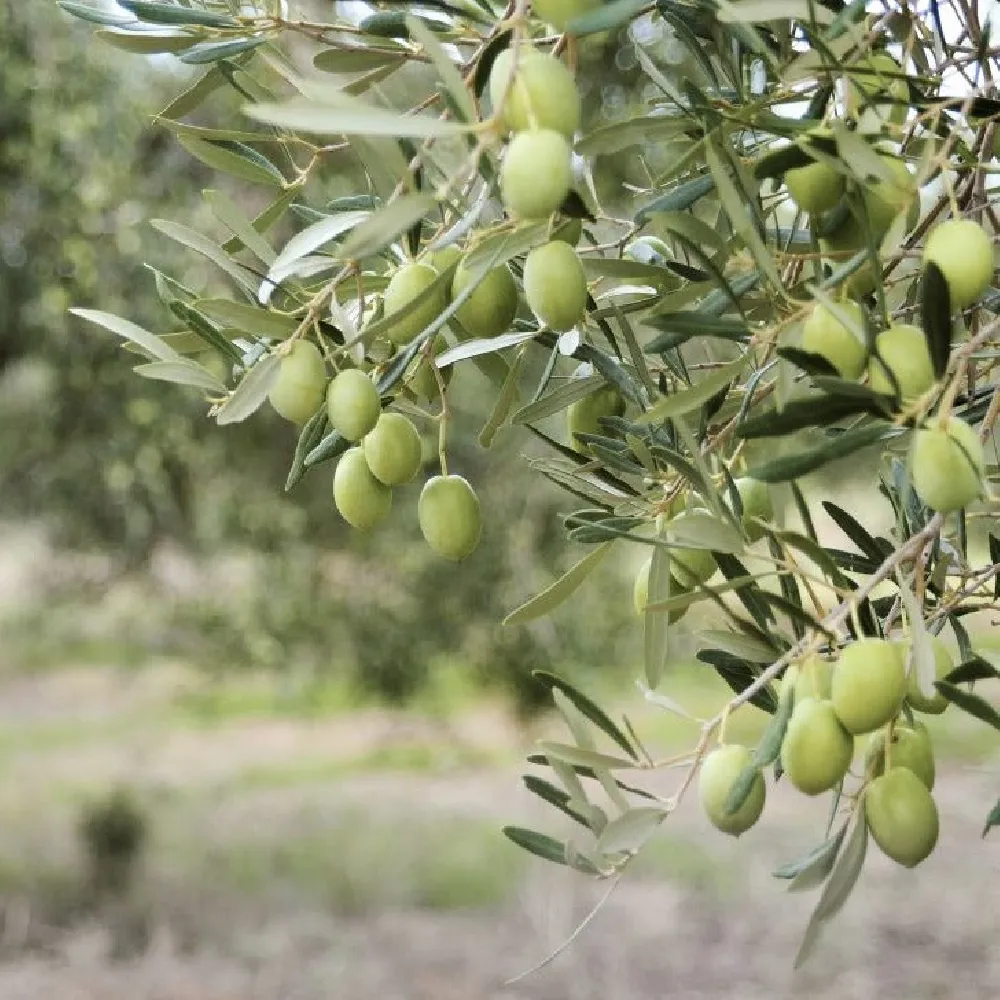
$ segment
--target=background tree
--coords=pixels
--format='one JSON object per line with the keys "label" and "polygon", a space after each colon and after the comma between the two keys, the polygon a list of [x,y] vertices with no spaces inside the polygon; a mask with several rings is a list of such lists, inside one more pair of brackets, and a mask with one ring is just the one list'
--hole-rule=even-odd
{"label": "background tree", "polygon": [[[121,15],[66,1],[65,10],[103,25],[99,37],[129,51],[169,53],[202,71],[160,120],[202,162],[268,193],[262,199],[205,192],[222,238],[170,220],[156,227],[224,274],[226,293],[162,274],[157,289],[173,320],[159,335],[105,310],[74,308],[74,314],[118,336],[142,356],[137,374],[194,388],[219,426],[250,423],[266,403],[300,430],[286,452],[289,490],[322,482],[345,521],[375,538],[401,502],[435,555],[461,563],[500,521],[491,503],[492,447],[506,427],[525,429],[537,443],[529,464],[575,499],[562,524],[583,555],[565,574],[507,616],[509,628],[540,620],[573,597],[614,547],[646,553],[634,595],[644,626],[646,698],[677,714],[665,675],[677,621],[695,604],[715,606],[718,627],[701,629],[699,658],[734,690],[681,757],[657,762],[635,734],[565,680],[543,672],[571,739],[540,744],[527,786],[579,827],[564,837],[509,826],[510,839],[539,855],[613,883],[694,785],[712,823],[737,836],[763,815],[769,781],[786,780],[805,795],[831,794],[830,820],[818,848],[778,872],[796,888],[823,886],[798,959],[802,961],[859,876],[870,837],[892,860],[911,868],[929,856],[939,838],[931,741],[919,715],[955,706],[1000,729],[1000,715],[971,685],[1000,675],[973,651],[965,621],[995,607],[1000,542],[970,546],[970,523],[990,524],[987,449],[994,421],[993,218],[987,181],[998,102],[982,94],[995,67],[989,34],[969,7],[742,2],[491,5],[485,1],[400,9],[290,11],[285,4],[120,2]],[[630,25],[639,98],[618,121],[584,115],[578,93],[606,38]],[[879,481],[894,520],[883,535],[857,513],[804,493],[797,480],[846,457]],[[727,720],[748,703],[773,716],[756,748],[726,742]],[[456,431],[469,420],[461,399],[489,393],[488,418],[473,429],[486,454],[472,458]],[[234,91],[242,114],[222,129],[193,122],[203,102]],[[642,40],[667,32],[687,71],[670,76]],[[850,551],[821,546],[813,525],[822,508],[852,542]],[[680,774],[672,794],[653,791],[643,779],[668,768]],[[599,173],[602,158],[627,151],[625,176]],[[437,445],[419,456],[413,442],[423,430]],[[399,488],[423,471],[419,499]],[[1000,807],[984,803],[987,829],[1000,821]],[[958,664],[937,636],[944,630],[959,648]],[[417,594],[421,616],[441,595]],[[566,435],[549,423],[565,411]]]}

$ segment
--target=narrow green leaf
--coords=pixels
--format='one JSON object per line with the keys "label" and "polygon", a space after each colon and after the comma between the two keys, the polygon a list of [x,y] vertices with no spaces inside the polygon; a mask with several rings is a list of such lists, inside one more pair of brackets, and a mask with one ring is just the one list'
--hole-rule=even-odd
{"label": "narrow green leaf", "polygon": [[[298,194],[298,190],[294,187],[289,187],[276,198],[272,203],[253,219],[251,226],[256,233],[263,234],[285,215],[289,208],[299,208],[293,204]],[[237,253],[248,245],[238,235],[223,244],[223,250],[229,254]],[[260,244],[255,244],[259,250]],[[274,260],[268,260],[269,265]]]}
{"label": "narrow green leaf", "polygon": [[[739,695],[754,683],[762,671],[764,664],[754,664],[731,655],[720,650],[701,650],[697,655],[697,659],[712,666],[723,680]],[[771,690],[765,687],[759,691],[750,699],[750,703],[770,714],[778,710],[778,702]],[[712,588],[717,591],[721,588]]]}
{"label": "narrow green leaf", "polygon": [[356,227],[370,217],[370,211],[347,211],[326,217],[304,229],[291,238],[273,262],[268,274],[269,280],[280,283],[297,261]]}
{"label": "narrow green leaf", "polygon": [[771,437],[785,437],[805,428],[817,426],[826,427],[857,414],[868,412],[866,401],[844,397],[809,396],[809,398],[792,400],[786,403],[783,409],[770,411],[753,416],[737,424],[735,432],[738,436],[748,439]]}
{"label": "narrow green leaf", "polygon": [[712,647],[720,649],[738,658],[755,661],[766,661],[776,656],[776,651],[773,646],[759,638],[739,632],[716,629],[698,630],[697,636],[700,640]]}
{"label": "narrow green leaf", "polygon": [[587,554],[549,587],[510,613],[503,621],[504,625],[518,624],[546,616],[558,607],[573,594],[605,557],[613,543],[607,542]]}
{"label": "narrow green leaf", "polygon": [[632,854],[639,850],[659,827],[668,814],[661,808],[644,806],[633,808],[609,822],[597,840],[595,848],[600,854],[609,855],[624,852]]}
{"label": "narrow green leaf", "polygon": [[828,500],[823,500],[821,504],[831,518],[851,541],[857,546],[859,550],[877,565],[891,554],[893,547],[887,540],[874,538],[857,519],[833,502]]}
{"label": "narrow green leaf", "polygon": [[366,72],[392,64],[399,68],[406,60],[406,51],[401,47],[398,53],[371,50],[365,47],[348,46],[327,49],[319,52],[313,57],[313,65],[316,70],[343,75]]}
{"label": "narrow green leaf", "polygon": [[919,294],[920,298],[921,326],[924,331],[936,378],[941,379],[946,372],[950,353],[952,332],[950,290],[947,282],[940,268],[934,262],[926,262],[921,276]]}
{"label": "narrow green leaf", "polygon": [[982,836],[985,837],[991,828],[995,826],[1000,826],[1000,800],[998,800],[988,815],[983,829]]}
{"label": "narrow green leaf", "polygon": [[278,375],[281,360],[277,354],[268,354],[259,360],[246,374],[228,399],[218,410],[216,416],[217,423],[224,425],[241,422],[256,412],[266,399]]}
{"label": "narrow green leaf", "polygon": [[712,175],[705,174],[697,178],[683,183],[666,194],[658,197],[640,209],[635,218],[637,226],[642,226],[648,221],[652,215],[662,212],[679,212],[688,209],[697,201],[715,188],[715,181]]}
{"label": "narrow green leaf", "polygon": [[569,683],[556,675],[546,671],[533,671],[535,677],[550,688],[562,692],[572,703],[578,711],[613,740],[637,762],[638,756],[630,741],[621,730],[593,701]]}
{"label": "narrow green leaf", "polygon": [[713,337],[740,342],[750,337],[750,331],[745,322],[736,318],[708,316],[696,310],[683,311],[685,312],[659,313],[651,316],[645,321],[648,326],[664,332],[646,344],[643,349],[645,354],[656,354],[677,346],[681,341],[678,337]]}
{"label": "narrow green leaf", "polygon": [[845,823],[837,833],[799,859],[780,867],[773,873],[774,877],[791,881],[788,888],[790,892],[805,891],[816,887],[826,880],[832,869],[845,837],[849,824]]}
{"label": "narrow green leaf", "polygon": [[760,772],[760,767],[752,760],[741,772],[734,783],[724,804],[724,814],[729,815],[738,811],[746,801]]}
{"label": "narrow green leaf", "polygon": [[587,750],[577,746],[558,742],[540,741],[538,745],[540,751],[549,757],[554,757],[569,764],[597,769],[605,768],[609,770],[630,769],[636,766],[633,761],[594,751]]}
{"label": "narrow green leaf", "polygon": [[213,373],[194,361],[185,359],[180,361],[161,361],[135,366],[132,370],[143,377],[201,389],[212,392],[225,392],[226,387]]}
{"label": "narrow green leaf", "polygon": [[104,28],[96,31],[94,36],[114,47],[133,54],[145,55],[182,52],[195,44],[197,36],[188,32],[164,30],[160,31],[138,30],[121,30],[114,28]]}
{"label": "narrow green leaf", "polygon": [[356,226],[340,248],[339,255],[343,260],[360,260],[377,253],[423,219],[436,205],[435,197],[425,193],[404,193]]}
{"label": "narrow green leaf", "polygon": [[940,680],[935,682],[935,686],[941,694],[968,714],[1000,730],[1000,713],[981,697],[958,687],[954,684],[947,681]]}
{"label": "narrow green leaf", "polygon": [[243,288],[251,292],[257,287],[257,277],[253,272],[232,260],[220,247],[198,232],[183,225],[169,220],[153,219],[150,224],[161,233],[204,256],[227,274]]}
{"label": "narrow green leaf", "polygon": [[239,23],[227,15],[170,3],[148,2],[148,0],[120,0],[118,5],[133,12],[141,20],[154,23],[184,25],[198,25],[214,27],[232,27]]}
{"label": "narrow green leaf", "polygon": [[537,333],[533,330],[524,332],[503,334],[494,338],[484,339],[475,339],[462,342],[442,353],[435,359],[439,368],[445,368],[461,361],[499,352],[535,339]]}
{"label": "narrow green leaf", "polygon": [[58,4],[64,11],[82,20],[106,26],[120,26],[134,23],[134,18],[82,3],[74,2],[70,0],[59,0]]}
{"label": "narrow green leaf", "polygon": [[426,138],[437,138],[462,135],[469,131],[469,126],[424,115],[404,115],[359,101],[347,106],[332,106],[297,97],[283,104],[253,104],[245,107],[245,113],[256,120],[295,131],[301,131],[317,135],[345,135]]}
{"label": "narrow green leaf", "polygon": [[225,83],[225,78],[216,66],[212,66],[197,80],[190,86],[178,95],[156,116],[157,120],[172,119],[179,119],[184,117],[201,106],[205,100]]}
{"label": "narrow green leaf", "polygon": [[317,411],[305,424],[299,436],[285,485],[285,492],[290,492],[298,483],[306,472],[305,458],[316,446],[322,438],[328,422],[325,407],[320,407]]}
{"label": "narrow green leaf", "polygon": [[735,554],[739,554],[745,548],[743,539],[738,529],[733,525],[720,519],[707,511],[693,511],[669,523],[666,528],[669,545]]}
{"label": "narrow green leaf", "polygon": [[781,747],[794,706],[794,699],[790,697],[784,697],[779,700],[778,709],[771,718],[754,751],[754,760],[759,768],[765,768],[773,764],[779,759]]}
{"label": "narrow green leaf", "polygon": [[666,396],[638,418],[638,422],[644,424],[657,423],[683,415],[699,408],[733,381],[746,364],[746,358],[740,358],[722,366],[690,388]]}
{"label": "narrow green leaf", "polygon": [[75,307],[70,309],[70,313],[87,321],[103,327],[113,333],[137,345],[153,357],[163,362],[183,362],[182,356],[157,336],[129,321],[102,311]]}
{"label": "narrow green leaf", "polygon": [[504,826],[503,831],[504,835],[522,849],[545,860],[566,865],[566,849],[563,843],[545,834],[525,828],[514,826]]}
{"label": "narrow green leaf", "polygon": [[571,797],[567,792],[551,783],[535,775],[525,775],[522,779],[526,788],[535,795],[552,805],[577,822],[586,827],[590,826],[587,817],[575,810],[571,804]]}
{"label": "narrow green leaf", "polygon": [[851,429],[828,439],[826,443],[804,453],[780,458],[751,470],[748,475],[753,478],[770,483],[787,481],[799,478],[835,460],[854,454],[863,448],[897,435],[900,431],[885,424],[870,424]]}
{"label": "narrow green leaf", "polygon": [[519,425],[530,424],[564,410],[574,403],[606,385],[604,378],[598,374],[585,377],[570,379],[551,392],[518,410],[512,415],[511,422]]}
{"label": "narrow green leaf", "polygon": [[842,909],[855,885],[862,869],[866,853],[868,837],[867,823],[862,811],[854,820],[854,827],[843,851],[833,868],[816,907],[811,917],[794,963],[796,969],[801,967],[811,954],[825,925]]}
{"label": "narrow green leaf", "polygon": [[966,683],[981,680],[987,680],[1000,679],[1000,671],[984,658],[976,655],[972,655],[950,671],[943,679],[952,684]]}
{"label": "narrow green leaf", "polygon": [[218,62],[225,59],[229,59],[250,51],[264,44],[269,39],[265,34],[257,36],[218,42],[207,42],[194,46],[179,56],[180,61],[190,65],[201,65]]}
{"label": "narrow green leaf", "polygon": [[728,169],[722,162],[713,144],[709,142],[705,146],[706,159],[719,192],[720,198],[735,232],[740,236],[762,273],[766,275],[775,289],[782,292],[783,285],[772,254],[763,243],[745,203],[750,194],[738,191]]}
{"label": "narrow green leaf", "polygon": [[179,142],[191,155],[212,168],[250,182],[279,187],[285,182],[279,171],[258,154],[253,157],[246,154],[254,151],[238,143],[229,141],[213,142],[181,134],[177,137]]}
{"label": "narrow green leaf", "polygon": [[492,445],[496,435],[507,420],[508,416],[518,397],[519,382],[527,359],[525,352],[521,351],[517,355],[494,402],[491,412],[477,438],[479,445],[488,450]]}
{"label": "narrow green leaf", "polygon": [[308,469],[337,457],[350,448],[350,444],[337,430],[332,430],[322,438],[314,448],[305,455],[304,464]]}

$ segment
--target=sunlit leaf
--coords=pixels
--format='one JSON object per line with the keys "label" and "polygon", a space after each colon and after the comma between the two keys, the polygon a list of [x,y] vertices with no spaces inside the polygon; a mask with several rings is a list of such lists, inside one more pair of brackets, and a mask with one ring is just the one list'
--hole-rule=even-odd
{"label": "sunlit leaf", "polygon": [[573,594],[605,557],[613,543],[607,542],[587,554],[550,586],[509,614],[504,620],[505,625],[520,624],[549,614],[563,603]]}
{"label": "sunlit leaf", "polygon": [[225,403],[217,410],[216,419],[221,426],[243,421],[256,412],[266,399],[278,376],[281,359],[275,354],[269,354],[260,359],[246,374]]}

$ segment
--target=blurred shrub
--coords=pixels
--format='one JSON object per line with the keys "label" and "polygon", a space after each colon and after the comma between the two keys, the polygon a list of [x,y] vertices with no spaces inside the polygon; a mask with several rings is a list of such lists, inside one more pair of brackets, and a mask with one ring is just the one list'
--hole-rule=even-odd
{"label": "blurred shrub", "polygon": [[83,811],[79,825],[79,833],[86,857],[88,881],[97,896],[123,894],[129,887],[147,842],[148,828],[145,812],[130,790],[120,787],[87,804]]}

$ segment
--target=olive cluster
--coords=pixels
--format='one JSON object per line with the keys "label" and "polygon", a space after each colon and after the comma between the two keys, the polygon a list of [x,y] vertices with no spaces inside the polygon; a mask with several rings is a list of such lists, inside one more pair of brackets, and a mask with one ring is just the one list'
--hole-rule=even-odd
{"label": "olive cluster", "polygon": [[[930,733],[913,713],[941,714],[949,703],[939,694],[929,695],[920,688],[914,667],[906,668],[912,652],[909,641],[863,638],[843,648],[835,661],[814,654],[789,668],[782,679],[781,697],[790,711],[780,750],[782,775],[799,791],[812,797],[841,785],[855,756],[856,737],[869,736],[863,759],[862,797],[866,822],[874,840],[888,857],[909,868],[919,864],[935,849],[939,833],[939,814],[931,793],[935,782],[935,762]],[[767,795],[763,774],[757,771],[747,797],[734,812],[726,810],[730,794],[746,768],[753,767],[753,750],[739,744],[723,744],[707,755],[701,767],[699,788],[702,805],[711,822],[722,831],[737,837],[756,823],[762,813]],[[930,638],[936,676],[942,678],[954,667],[945,643],[935,636]]]}
{"label": "olive cluster", "polygon": [[[330,426],[352,445],[338,460],[333,479],[333,501],[339,513],[351,526],[362,531],[371,531],[389,515],[392,505],[392,490],[413,480],[421,468],[423,447],[419,431],[405,414],[383,409],[378,390],[370,375],[358,368],[345,368],[328,381],[325,362],[318,348],[310,341],[296,340],[281,359],[278,375],[268,397],[272,406],[283,417],[301,426],[324,405]],[[456,475],[438,475],[427,480],[418,500],[418,520],[423,537],[436,553],[453,560],[461,560],[473,552],[480,538],[482,521],[478,497],[466,479]]]}

